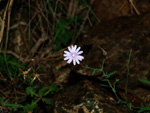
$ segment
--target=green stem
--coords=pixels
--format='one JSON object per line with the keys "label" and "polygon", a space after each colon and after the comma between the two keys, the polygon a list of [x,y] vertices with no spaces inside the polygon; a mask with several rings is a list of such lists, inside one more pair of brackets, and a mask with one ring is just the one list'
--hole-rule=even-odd
{"label": "green stem", "polygon": [[41,101],[41,98],[38,98],[35,102],[37,103],[40,99]]}
{"label": "green stem", "polygon": [[112,85],[111,84],[109,80],[107,78],[106,80],[111,88],[117,99],[120,100],[120,99],[116,93],[116,91]]}
{"label": "green stem", "polygon": [[40,96],[35,93],[33,94],[37,97],[38,97]]}
{"label": "green stem", "polygon": [[131,58],[132,49],[131,48],[128,60],[127,69],[127,78],[126,82],[125,95],[125,99],[127,103],[127,95],[128,83],[129,72],[130,70],[129,71],[129,66]]}
{"label": "green stem", "polygon": [[10,70],[9,69],[8,62],[7,61],[6,54],[4,54],[4,60],[7,68],[8,74],[9,79],[12,80],[13,80],[11,74]]}
{"label": "green stem", "polygon": [[0,93],[1,93],[6,96],[6,95],[0,88]]}

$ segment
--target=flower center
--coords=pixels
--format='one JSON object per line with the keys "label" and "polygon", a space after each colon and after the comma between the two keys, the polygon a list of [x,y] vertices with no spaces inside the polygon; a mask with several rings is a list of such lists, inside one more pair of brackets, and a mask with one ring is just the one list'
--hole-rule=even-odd
{"label": "flower center", "polygon": [[75,57],[75,54],[73,52],[72,57]]}

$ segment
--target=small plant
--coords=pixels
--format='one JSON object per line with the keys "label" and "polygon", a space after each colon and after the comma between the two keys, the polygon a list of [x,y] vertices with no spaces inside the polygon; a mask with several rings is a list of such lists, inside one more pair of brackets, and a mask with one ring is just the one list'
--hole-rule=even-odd
{"label": "small plant", "polygon": [[[33,99],[29,102],[31,103],[26,103],[25,105],[16,103],[11,103],[11,100],[9,99],[4,100],[1,96],[0,99],[0,105],[5,109],[1,111],[13,111],[11,112],[18,111],[23,111],[20,113],[26,113],[28,111],[32,112],[37,108],[39,100],[40,101],[41,101],[45,104],[53,104],[48,96],[49,95],[59,91],[59,89],[53,84],[52,84],[48,87],[43,87],[39,89],[39,87],[38,86],[34,86],[34,84],[33,84],[36,79],[38,79],[38,81],[43,82],[40,79],[40,74],[34,72],[36,71],[31,68],[26,69],[25,65],[22,65],[17,58],[13,57],[10,55],[4,55],[0,54],[0,72],[4,75],[8,75],[4,78],[9,78],[11,80],[15,81],[17,78],[20,81],[24,80],[24,83],[28,84],[28,85],[26,89],[25,99],[28,95],[29,96]],[[2,90],[1,93],[5,94]],[[10,71],[7,71],[8,70]],[[6,81],[7,83],[7,80]],[[8,108],[10,109],[7,109]]]}
{"label": "small plant", "polygon": [[22,110],[22,113],[27,112],[32,112],[37,108],[39,100],[40,101],[41,101],[46,104],[52,104],[51,99],[45,96],[51,95],[49,94],[54,94],[54,92],[58,92],[60,90],[53,84],[52,84],[48,87],[44,87],[38,90],[38,87],[36,86],[28,86],[26,89],[26,91],[27,95],[33,97],[31,98],[36,98],[30,101],[32,102],[30,104],[22,105],[23,104],[8,103],[9,99],[7,99],[4,101],[0,96],[0,101],[3,107],[11,107],[12,109],[12,111],[17,111],[18,109]]}
{"label": "small plant", "polygon": [[140,108],[139,109],[141,110],[138,110],[138,113],[149,113],[150,109],[150,105],[146,106],[145,107],[142,103]]}
{"label": "small plant", "polygon": [[101,80],[108,83],[108,85],[102,84],[101,85],[101,86],[110,87],[115,95],[119,101],[122,101],[118,96],[116,92],[117,92],[116,89],[116,85],[118,81],[119,83],[119,79],[116,79],[113,85],[111,83],[109,79],[110,77],[116,73],[116,71],[114,71],[108,74],[109,73],[104,72],[104,65],[105,59],[102,64],[102,68],[101,69],[93,68],[90,67],[86,65],[87,66],[83,66],[83,67],[93,70],[91,77],[92,76],[96,73],[94,72],[102,72],[103,75],[101,76],[105,79]]}
{"label": "small plant", "polygon": [[10,107],[14,110],[12,111],[18,111],[16,110],[20,107],[24,107],[22,105],[18,104],[13,104],[15,103],[12,104],[8,103],[9,99],[6,99],[5,101],[1,98],[3,97],[0,97],[0,101],[2,106],[5,107]]}
{"label": "small plant", "polygon": [[63,19],[61,19],[56,22],[55,32],[54,30],[55,33],[54,38],[54,42],[56,45],[55,50],[59,50],[62,49],[62,46],[66,46],[70,40],[71,43],[71,39],[73,35],[73,34],[68,28],[68,26],[72,23],[72,19],[65,19],[67,20]]}
{"label": "small plant", "polygon": [[50,99],[46,97],[47,95],[52,94],[55,92],[57,92],[60,90],[53,84],[52,84],[48,87],[44,87],[38,90],[36,89],[39,87],[35,86],[30,86],[26,88],[27,95],[29,95],[33,98],[35,95],[36,99],[37,100],[31,100],[33,101],[29,104],[26,104],[23,108],[24,111],[28,111],[32,112],[37,106],[37,103],[41,100],[46,104],[52,104],[52,103]]}
{"label": "small plant", "polygon": [[[104,65],[105,59],[102,63],[102,67],[100,69],[98,68],[94,68],[87,66],[89,65],[82,66],[83,68],[87,68],[94,71],[92,72],[91,76],[92,76],[97,72],[102,72],[102,77],[103,77],[102,81],[107,82],[107,86],[106,84],[101,84],[101,86],[108,87],[110,87],[115,96],[118,100],[116,104],[126,104],[128,108],[132,111],[137,111],[139,113],[150,111],[150,105],[146,107],[142,104],[141,103],[141,107],[139,107],[133,108],[132,104],[130,101],[128,104],[127,100],[128,80],[130,70],[129,72],[129,67],[131,56],[132,50],[131,48],[128,60],[127,69],[127,76],[126,85],[125,94],[125,98],[123,101],[117,94],[116,85],[119,81],[119,79],[116,79],[114,83],[112,84],[109,79],[111,79],[109,78],[117,72],[115,71],[114,71],[110,73],[105,72],[104,69]],[[80,49],[80,46],[78,49],[76,45],[74,46],[71,47],[73,48],[69,47],[68,46],[69,52],[68,51],[64,51],[65,54],[64,55],[65,59],[64,57],[64,60],[69,60],[66,62],[70,64],[73,61],[74,66],[76,63],[76,61],[78,65],[80,63],[76,60],[80,60],[81,62],[84,57],[83,57],[78,54],[81,53],[80,54],[84,52],[83,51],[79,51]],[[139,81],[147,84],[150,85],[150,81],[149,81],[145,79],[139,79]],[[78,55],[80,56],[81,59],[78,59]],[[78,53],[78,51],[80,52]]]}
{"label": "small plant", "polygon": [[108,74],[109,73],[104,72],[104,63],[105,59],[102,64],[102,68],[101,69],[93,68],[90,67],[86,65],[85,68],[87,68],[93,70],[92,75],[96,74],[94,73],[97,72],[102,72],[102,74],[103,80],[101,81],[104,81],[108,83],[108,85],[102,84],[100,85],[106,87],[110,87],[112,91],[118,100],[116,104],[126,104],[130,110],[134,110],[132,108],[132,104],[130,101],[128,104],[127,99],[127,91],[128,87],[127,86],[128,83],[129,69],[130,60],[131,56],[132,50],[131,48],[128,60],[127,69],[127,78],[126,83],[125,96],[125,100],[124,100],[120,98],[119,97],[117,94],[116,85],[119,81],[119,79],[116,79],[114,83],[112,85],[109,79],[110,77],[116,73],[116,71],[114,71]]}
{"label": "small plant", "polygon": [[1,54],[0,55],[0,72],[7,75],[8,77],[8,78],[12,80],[14,78],[16,78],[19,73],[18,68],[20,68],[25,69],[25,65],[21,65],[18,59],[14,57],[11,55],[3,54],[5,55]]}

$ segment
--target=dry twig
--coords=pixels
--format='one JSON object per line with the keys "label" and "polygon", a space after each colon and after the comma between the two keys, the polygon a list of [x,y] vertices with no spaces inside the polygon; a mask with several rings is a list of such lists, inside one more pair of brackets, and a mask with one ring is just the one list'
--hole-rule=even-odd
{"label": "dry twig", "polygon": [[9,4],[7,2],[7,5],[5,9],[2,22],[0,34],[0,44],[1,44],[4,32],[5,25],[5,21],[8,8]]}
{"label": "dry twig", "polygon": [[77,0],[71,0],[69,5],[68,12],[68,16],[69,18],[73,18],[75,15],[77,7]]}
{"label": "dry twig", "polygon": [[7,48],[4,49],[7,49],[8,38],[9,36],[9,32],[10,22],[11,10],[14,0],[11,0],[9,4],[8,11],[8,15],[7,26],[7,30],[6,43],[5,47]]}
{"label": "dry twig", "polygon": [[131,5],[134,9],[137,14],[140,15],[141,14],[138,10],[133,2],[135,0],[129,0],[129,1]]}

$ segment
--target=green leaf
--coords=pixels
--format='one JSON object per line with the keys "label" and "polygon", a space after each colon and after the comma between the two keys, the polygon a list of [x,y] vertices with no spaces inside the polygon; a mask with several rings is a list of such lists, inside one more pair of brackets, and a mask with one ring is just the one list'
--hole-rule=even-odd
{"label": "green leaf", "polygon": [[63,47],[62,46],[66,45],[64,46],[68,45],[69,40],[71,40],[73,34],[68,28],[68,27],[72,21],[72,19],[59,19],[58,21],[57,19],[56,26],[54,31],[55,33],[54,38],[54,42],[56,46],[55,49],[55,50],[59,50]]}
{"label": "green leaf", "polygon": [[1,103],[3,103],[4,102],[1,96],[0,99]]}
{"label": "green leaf", "polygon": [[17,109],[18,108],[24,107],[20,104],[9,104],[11,103],[7,104],[9,100],[10,99],[8,99],[4,101],[3,100],[0,96],[0,99],[2,106],[6,106],[11,107],[15,112]]}
{"label": "green leaf", "polygon": [[48,91],[46,92],[44,96],[48,95],[49,93],[53,94],[54,92],[58,92],[59,91],[59,87],[58,89],[54,84],[51,84]]}
{"label": "green leaf", "polygon": [[16,104],[12,103],[14,104],[9,104],[5,105],[8,106],[12,108],[13,108],[14,111],[17,111],[18,108],[22,108],[24,107],[20,104]]}
{"label": "green leaf", "polygon": [[44,95],[46,91],[48,88],[49,87],[44,87],[40,89],[38,93],[40,98],[43,98],[41,97],[46,96]]}
{"label": "green leaf", "polygon": [[51,104],[52,106],[52,102],[51,99],[43,98],[44,102],[47,104]]}
{"label": "green leaf", "polygon": [[113,85],[115,89],[116,84],[119,82],[119,79],[116,79]]}
{"label": "green leaf", "polygon": [[131,111],[132,107],[132,103],[131,102],[127,104],[128,107]]}
{"label": "green leaf", "polygon": [[33,87],[30,86],[26,88],[27,95],[31,95],[32,98],[34,94],[35,95],[37,96],[36,92],[35,94],[37,86],[33,86]]}
{"label": "green leaf", "polygon": [[4,106],[6,106],[8,101],[10,100],[8,99],[5,100],[5,102],[1,96],[0,98],[1,104]]}
{"label": "green leaf", "polygon": [[8,61],[8,65],[9,64],[13,66],[24,68],[24,66],[20,65],[18,62],[14,61]]}
{"label": "green leaf", "polygon": [[104,70],[100,69],[95,68],[95,70],[93,67],[92,71],[93,69],[92,76],[97,72],[102,72]]}
{"label": "green leaf", "polygon": [[37,103],[33,101],[32,102],[31,104],[28,104],[23,107],[24,111],[28,111],[32,112],[37,106]]}
{"label": "green leaf", "polygon": [[113,75],[116,74],[116,71],[114,71],[110,73],[107,75],[107,78],[109,78]]}
{"label": "green leaf", "polygon": [[101,84],[100,83],[101,86],[106,87],[111,87],[109,85]]}
{"label": "green leaf", "polygon": [[124,101],[120,99],[119,99],[116,104],[127,104],[126,101]]}
{"label": "green leaf", "polygon": [[112,88],[112,90],[116,95],[116,91],[115,88]]}
{"label": "green leaf", "polygon": [[96,70],[94,69],[92,73],[92,76],[95,74]]}
{"label": "green leaf", "polygon": [[57,85],[51,84],[49,88],[50,91],[53,95],[53,92],[58,92],[59,90],[60,89],[55,86]]}
{"label": "green leaf", "polygon": [[139,110],[146,111],[150,111],[150,107],[143,107]]}
{"label": "green leaf", "polygon": [[1,58],[0,63],[0,72],[4,71],[6,67],[5,68],[4,58],[1,53],[0,56],[0,60]]}
{"label": "green leaf", "polygon": [[108,80],[106,77],[105,79],[101,80],[105,82],[105,81],[109,81]]}
{"label": "green leaf", "polygon": [[25,68],[25,65],[21,65],[19,60],[13,56],[8,54],[3,54],[5,55],[0,54],[0,60],[1,58],[0,63],[0,72],[2,72],[2,73],[7,75],[11,80],[12,77],[16,77],[17,76],[19,71],[18,68],[18,67]]}
{"label": "green leaf", "polygon": [[9,99],[5,99],[7,100],[3,101],[3,105],[6,106],[8,101],[9,101]]}
{"label": "green leaf", "polygon": [[138,78],[139,81],[144,83],[150,85],[150,81],[145,79],[140,78],[139,80]]}
{"label": "green leaf", "polygon": [[107,78],[107,74],[103,74],[105,75],[102,75],[102,77]]}

